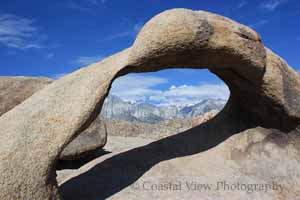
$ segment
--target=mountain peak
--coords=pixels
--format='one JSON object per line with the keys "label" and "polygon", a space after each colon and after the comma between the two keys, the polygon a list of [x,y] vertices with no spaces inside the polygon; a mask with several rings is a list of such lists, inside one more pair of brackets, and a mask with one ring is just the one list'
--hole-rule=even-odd
{"label": "mountain peak", "polygon": [[226,103],[226,100],[218,99],[204,99],[198,103],[190,105],[177,105],[159,106],[146,102],[129,102],[124,100],[116,95],[109,95],[105,100],[101,114],[104,118],[111,119],[115,119],[129,121],[134,121],[150,123],[157,123],[166,120],[180,118],[195,117],[200,116],[204,114],[213,110],[219,111],[223,108]]}

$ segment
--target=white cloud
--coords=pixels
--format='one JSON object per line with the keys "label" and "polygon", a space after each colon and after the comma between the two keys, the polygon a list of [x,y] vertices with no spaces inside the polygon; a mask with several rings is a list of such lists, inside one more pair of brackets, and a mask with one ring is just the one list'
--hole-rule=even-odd
{"label": "white cloud", "polygon": [[273,11],[282,4],[288,2],[288,0],[270,0],[262,2],[260,6],[261,6],[261,8],[266,10],[269,11]]}
{"label": "white cloud", "polygon": [[176,87],[177,86],[173,85],[169,88],[169,90],[176,89]]}
{"label": "white cloud", "polygon": [[248,25],[253,28],[257,28],[265,25],[271,21],[265,19],[263,20],[261,20],[253,24]]}
{"label": "white cloud", "polygon": [[269,1],[271,2],[266,2],[262,4],[261,5],[263,9],[264,7],[264,9],[272,11],[272,10],[276,9],[279,4],[280,4],[279,1]]}
{"label": "white cloud", "polygon": [[300,36],[296,39],[299,41],[300,41]]}
{"label": "white cloud", "polygon": [[0,16],[0,44],[1,44],[7,47],[19,49],[31,49],[35,48],[36,49],[43,48],[42,43],[41,45],[40,40],[43,40],[46,36],[43,35],[39,33],[39,29],[34,25],[34,21],[30,19],[24,18],[11,14],[3,14],[1,15]]}
{"label": "white cloud", "polygon": [[111,93],[116,95],[119,96],[125,100],[130,101],[143,101],[151,96],[153,96],[161,94],[161,91],[153,89],[150,88],[163,84],[168,83],[168,81],[169,80],[158,77],[153,76],[133,75],[127,75],[122,77],[121,77],[114,81],[112,87]]}
{"label": "white cloud", "polygon": [[203,84],[199,85],[183,85],[169,90],[163,91],[162,95],[165,99],[162,101],[157,103],[161,105],[172,105],[176,104],[176,105],[180,104],[181,105],[198,103],[200,101],[204,99],[228,99],[229,95],[229,91],[226,85],[224,84]]}
{"label": "white cloud", "polygon": [[78,58],[75,61],[76,64],[85,65],[89,65],[100,61],[105,57],[101,56],[82,56]]}
{"label": "white cloud", "polygon": [[111,93],[120,97],[125,100],[129,101],[138,102],[150,102],[160,106],[171,105],[184,105],[197,103],[202,100],[210,98],[213,99],[228,99],[229,95],[229,90],[225,84],[209,84],[189,85],[185,85],[177,86],[173,85],[168,89],[164,90],[156,89],[152,89],[156,86],[163,84],[167,84],[169,80],[158,77],[153,76],[133,75],[128,75],[118,79],[113,83]]}
{"label": "white cloud", "polygon": [[143,88],[150,88],[159,85],[163,84],[168,83],[168,80],[160,77],[153,76],[149,76],[132,74],[130,75],[123,76],[117,79],[113,84],[114,89],[118,91],[121,91],[125,89],[132,88],[130,89]]}

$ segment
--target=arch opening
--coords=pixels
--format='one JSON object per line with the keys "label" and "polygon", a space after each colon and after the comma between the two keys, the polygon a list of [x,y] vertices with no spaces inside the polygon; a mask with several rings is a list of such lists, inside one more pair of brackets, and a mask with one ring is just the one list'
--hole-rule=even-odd
{"label": "arch opening", "polygon": [[[187,127],[182,127],[176,131],[175,124],[173,128],[170,127],[174,134],[197,125],[197,121],[200,123],[206,121],[214,116],[223,109],[229,97],[230,93],[228,87],[216,76],[207,70],[203,69],[196,69],[179,68],[175,69],[166,69],[155,72],[141,73],[131,73],[115,79],[103,105],[100,117],[110,125],[112,120],[114,125],[119,127],[123,136],[150,136],[155,134],[158,135],[163,133],[158,133],[159,129],[165,126],[165,130],[171,134],[171,131],[166,130],[168,124],[177,123]],[[143,134],[137,127],[145,127],[148,132]],[[126,124],[125,130],[122,131],[122,123]],[[108,134],[119,135],[112,131],[108,131]],[[131,129],[135,133],[129,133]],[[148,129],[157,130],[152,132]]]}

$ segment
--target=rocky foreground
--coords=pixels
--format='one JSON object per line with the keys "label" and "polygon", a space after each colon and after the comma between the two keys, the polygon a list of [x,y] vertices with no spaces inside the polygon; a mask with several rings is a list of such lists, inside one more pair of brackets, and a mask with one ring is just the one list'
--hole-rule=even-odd
{"label": "rocky foreground", "polygon": [[[198,199],[221,200],[227,199],[234,200],[244,199],[249,200],[257,199],[268,200],[294,200],[299,198],[300,170],[299,139],[289,135],[282,135],[277,131],[256,127],[232,136],[222,143],[209,150],[209,145],[215,145],[213,138],[206,135],[211,133],[199,133],[200,135],[187,132],[172,136],[161,140],[157,140],[133,137],[110,136],[105,147],[106,154],[93,159],[85,164],[72,163],[64,167],[68,169],[57,171],[57,177],[64,199],[68,200],[107,199],[116,199],[120,200],[127,199],[133,200],[148,199],[189,199],[194,200]],[[219,134],[223,135],[222,130]]]}

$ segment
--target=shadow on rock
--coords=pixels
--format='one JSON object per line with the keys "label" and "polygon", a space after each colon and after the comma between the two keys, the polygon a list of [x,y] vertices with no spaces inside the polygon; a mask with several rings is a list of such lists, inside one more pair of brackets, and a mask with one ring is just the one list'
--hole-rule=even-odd
{"label": "shadow on rock", "polygon": [[96,149],[96,150],[89,152],[83,155],[79,158],[75,160],[59,160],[56,167],[56,170],[71,169],[78,169],[82,166],[91,161],[99,157],[107,154],[112,152],[110,152],[102,149]]}
{"label": "shadow on rock", "polygon": [[88,171],[78,176],[73,178],[62,184],[60,188],[62,196],[67,200],[72,200],[105,199],[117,193],[132,184],[155,165],[163,161],[185,156],[191,155],[203,152],[214,147],[231,136],[249,128],[255,127],[250,125],[245,125],[245,122],[237,123],[236,118],[234,121],[227,116],[223,116],[220,114],[208,122],[178,134],[156,141],[144,146],[140,147],[121,153],[110,158],[95,166]]}

